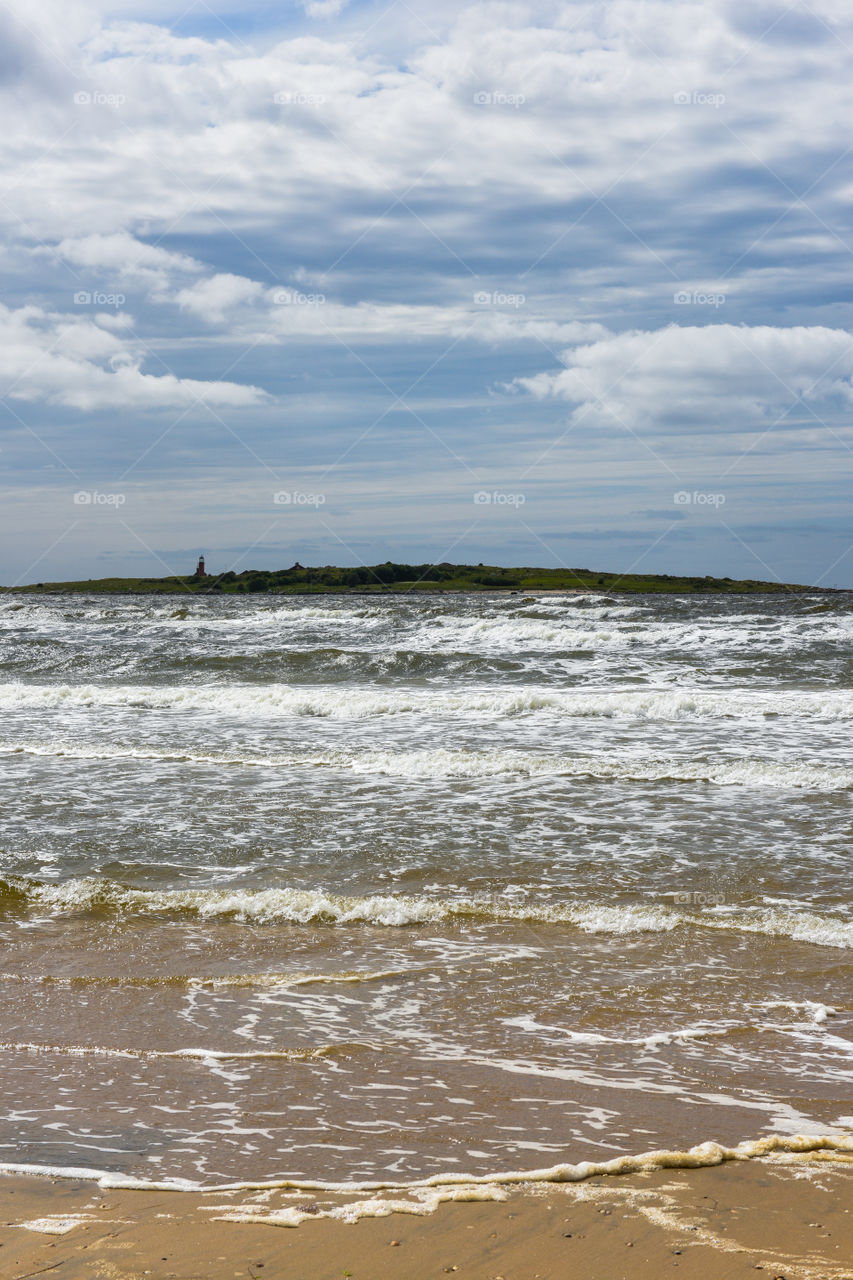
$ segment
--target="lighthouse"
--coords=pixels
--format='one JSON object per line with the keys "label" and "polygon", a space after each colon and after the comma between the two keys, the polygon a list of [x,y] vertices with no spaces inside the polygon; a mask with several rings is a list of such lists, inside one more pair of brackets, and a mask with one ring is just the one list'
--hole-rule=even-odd
{"label": "lighthouse", "polygon": [[204,555],[200,555],[198,561],[197,567],[194,575],[198,578],[204,578],[206,575]]}

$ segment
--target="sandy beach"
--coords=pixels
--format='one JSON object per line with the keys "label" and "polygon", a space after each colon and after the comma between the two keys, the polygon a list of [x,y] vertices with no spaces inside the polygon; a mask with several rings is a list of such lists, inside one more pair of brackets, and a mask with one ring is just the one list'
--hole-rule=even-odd
{"label": "sandy beach", "polygon": [[[83,1181],[6,1177],[0,1183],[0,1273],[9,1280],[48,1275],[64,1280],[229,1280],[249,1276],[266,1280],[418,1280],[456,1273],[471,1280],[610,1280],[677,1276],[684,1280],[734,1280],[761,1275],[778,1280],[851,1280],[853,1271],[853,1162],[835,1154],[805,1161],[795,1157],[734,1163],[708,1169],[674,1170],[499,1192],[505,1199],[480,1203],[450,1202],[422,1214],[399,1212],[347,1222],[319,1216],[344,1205],[357,1214],[357,1199],[277,1192],[179,1193],[103,1189]],[[294,1228],[267,1224],[262,1219],[286,1218],[296,1206],[318,1213]]]}
{"label": "sandy beach", "polygon": [[0,422],[0,1280],[853,1280],[853,299],[850,295],[853,5],[836,0],[491,2],[487,0],[243,0],[0,0],[1,171]]}

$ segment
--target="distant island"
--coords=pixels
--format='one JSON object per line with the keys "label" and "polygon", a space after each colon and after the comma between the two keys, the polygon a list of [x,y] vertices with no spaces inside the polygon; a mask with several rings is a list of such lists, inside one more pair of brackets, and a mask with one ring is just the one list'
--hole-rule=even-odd
{"label": "distant island", "polygon": [[148,594],[257,594],[391,594],[420,593],[581,591],[611,593],[720,593],[739,594],[823,592],[832,593],[837,589],[757,580],[654,574],[617,573],[579,568],[505,568],[500,566],[437,564],[406,565],[391,562],[367,567],[307,567],[297,564],[288,569],[216,573],[205,571],[201,560],[198,569],[184,577],[138,578],[110,578],[46,583],[0,588],[1,592]]}

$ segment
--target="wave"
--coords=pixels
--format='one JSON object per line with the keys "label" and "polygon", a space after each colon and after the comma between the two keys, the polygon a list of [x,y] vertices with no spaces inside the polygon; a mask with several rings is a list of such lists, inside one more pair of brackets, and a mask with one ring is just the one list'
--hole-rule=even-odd
{"label": "wave", "polygon": [[[359,1181],[338,1182],[282,1178],[278,1179],[207,1184],[188,1179],[149,1180],[99,1169],[0,1162],[0,1173],[89,1181],[97,1183],[102,1189],[182,1192],[207,1194],[240,1191],[291,1190],[348,1194],[387,1191],[409,1192],[437,1188],[483,1189],[530,1184],[583,1182],[591,1178],[650,1172],[658,1170],[708,1168],[731,1162],[789,1156],[794,1158],[833,1153],[845,1157],[853,1153],[853,1135],[839,1133],[775,1135],[745,1140],[730,1148],[710,1140],[683,1150],[676,1149],[656,1150],[595,1162],[563,1163],[543,1168],[495,1172],[481,1175],[445,1173],[414,1181]],[[289,1216],[276,1223],[273,1214],[262,1217],[272,1225],[298,1226]],[[298,1221],[317,1213],[298,1215]],[[257,1213],[257,1203],[250,1210]]]}
{"label": "wave", "polygon": [[846,615],[831,618],[805,616],[762,618],[747,614],[689,618],[637,617],[632,610],[613,608],[599,611],[570,609],[548,620],[505,612],[469,617],[449,617],[441,627],[424,627],[409,638],[414,648],[448,647],[481,653],[537,650],[541,652],[622,651],[640,647],[666,651],[678,650],[695,652],[710,645],[738,651],[752,650],[757,643],[785,651],[829,643],[849,643],[853,629],[853,617]]}
{"label": "wave", "polygon": [[568,595],[563,601],[540,600],[532,610],[519,601],[478,600],[475,609],[431,601],[358,603],[338,601],[313,606],[290,601],[257,609],[238,606],[231,612],[197,601],[163,607],[133,601],[68,609],[34,602],[0,610],[0,627],[18,629],[30,627],[59,639],[88,625],[93,636],[131,627],[149,640],[160,638],[172,647],[184,641],[220,645],[230,639],[238,644],[303,645],[319,634],[343,633],[353,650],[388,649],[388,638],[394,646],[423,654],[454,650],[470,653],[559,653],[630,650],[640,646],[664,651],[705,649],[708,644],[740,651],[753,649],[757,641],[776,650],[808,649],[817,644],[850,643],[853,619],[848,609],[815,615],[802,613],[761,616],[749,612],[684,614],[668,602],[657,600],[655,609],[638,607],[638,603]]}
{"label": "wave", "polygon": [[353,925],[398,927],[471,921],[573,926],[591,934],[620,935],[667,932],[685,926],[775,936],[830,947],[853,948],[853,921],[777,905],[753,907],[713,906],[697,910],[662,903],[613,905],[591,902],[514,903],[499,895],[459,898],[393,895],[345,896],[317,890],[292,888],[242,889],[211,888],[146,890],[129,888],[113,881],[88,877],[51,884],[17,877],[0,881],[0,905],[13,914],[41,909],[55,915],[102,912],[136,915],[188,915],[210,920],[228,919],[243,923]]}
{"label": "wave", "polygon": [[638,1036],[625,1037],[578,1031],[568,1027],[540,1023],[535,1016],[528,1014],[502,1019],[503,1024],[539,1036],[543,1034],[550,1037],[550,1044],[566,1043],[613,1047],[622,1046],[651,1050],[697,1040],[718,1039],[737,1039],[751,1033],[795,1034],[799,1036],[820,1028],[821,1046],[825,1049],[830,1043],[848,1054],[853,1053],[853,1042],[825,1034],[825,1022],[838,1015],[836,1009],[818,1002],[763,1002],[756,1007],[770,1009],[785,1008],[795,1015],[793,1021],[769,1021],[758,1014],[747,1021],[716,1023],[700,1021],[693,1025],[669,1027]]}
{"label": "wave", "polygon": [[50,1055],[57,1054],[65,1056],[128,1059],[182,1059],[204,1061],[256,1061],[269,1060],[308,1061],[344,1055],[373,1047],[359,1042],[347,1042],[304,1048],[253,1051],[221,1050],[189,1047],[171,1051],[30,1042],[11,1042],[0,1042],[0,1051]]}
{"label": "wave", "polygon": [[722,758],[706,761],[673,757],[537,755],[517,750],[466,751],[441,748],[416,751],[341,751],[264,754],[198,752],[179,748],[163,749],[85,745],[60,740],[46,743],[11,741],[0,743],[0,755],[18,754],[86,760],[134,760],[236,767],[294,769],[330,769],[359,774],[422,779],[485,779],[503,776],[532,777],[562,776],[621,782],[677,782],[823,792],[853,789],[853,768],[789,761],[778,762],[745,758]]}
{"label": "wave", "polygon": [[317,717],[338,720],[359,720],[410,714],[447,719],[507,719],[546,713],[562,717],[622,719],[643,721],[709,719],[765,720],[769,717],[837,722],[853,719],[853,691],[759,691],[738,687],[718,691],[690,688],[623,688],[564,690],[528,686],[474,687],[455,692],[425,688],[378,688],[374,685],[350,686],[235,685],[197,684],[161,686],[129,685],[37,685],[14,682],[0,685],[0,708],[44,711],[120,709],[211,713],[236,717]]}
{"label": "wave", "polygon": [[127,642],[116,644],[114,636],[89,636],[86,651],[81,653],[75,645],[65,647],[40,636],[18,655],[8,654],[0,669],[10,672],[25,670],[41,678],[101,680],[105,669],[104,652],[110,653],[109,669],[131,681],[135,672],[150,678],[152,672],[192,688],[216,681],[216,688],[231,687],[243,680],[263,689],[275,681],[295,680],[307,685],[354,681],[419,680],[453,677],[486,679],[496,674],[507,676],[527,666],[526,656],[431,651],[424,652],[403,648],[391,640],[374,649],[319,647],[307,644],[302,649],[282,636],[270,636],[267,646],[241,646],[232,638],[224,638],[221,644],[154,644],[133,646]]}
{"label": "wave", "polygon": [[[0,972],[0,983],[18,983],[72,989],[90,987],[209,989],[213,990],[269,987],[274,988],[333,985],[353,985],[413,976],[427,970],[428,966],[410,965],[402,967],[360,971],[354,970],[307,973],[299,972],[265,972],[223,975],[201,975],[179,974],[154,976],[134,975],[125,976],[105,975],[58,975],[35,973]],[[509,953],[503,959],[517,959],[517,954]]]}
{"label": "wave", "polygon": [[[343,1041],[313,1046],[258,1050],[219,1049],[206,1047],[187,1047],[169,1050],[33,1041],[0,1041],[0,1053],[79,1058],[139,1060],[183,1060],[210,1063],[282,1061],[287,1062],[307,1062],[337,1058],[348,1058],[365,1053],[381,1053],[386,1046],[374,1041]],[[712,1039],[734,1040],[750,1033],[774,1033],[785,1036],[795,1034],[801,1037],[821,1025],[821,1020],[813,1017],[791,1023],[758,1021],[728,1025],[701,1023],[690,1026],[669,1028],[634,1037],[610,1036],[539,1023],[530,1015],[501,1020],[505,1025],[535,1034],[551,1032],[548,1042],[552,1045],[577,1045],[612,1048],[637,1048],[652,1051],[671,1046]],[[825,1053],[829,1047],[840,1050],[848,1057],[853,1050],[853,1043],[843,1038],[824,1034],[821,1026],[820,1050]],[[394,1049],[401,1047],[398,1038],[392,1042]]]}

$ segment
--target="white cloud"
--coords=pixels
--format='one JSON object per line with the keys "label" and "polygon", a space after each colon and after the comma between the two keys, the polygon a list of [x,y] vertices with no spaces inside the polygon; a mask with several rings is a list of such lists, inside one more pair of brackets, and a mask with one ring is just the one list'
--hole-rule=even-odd
{"label": "white cloud", "polygon": [[[64,239],[55,251],[39,247],[36,256],[49,257],[55,252],[76,268],[76,283],[102,291],[109,285],[133,289],[132,303],[139,299],[169,303],[204,320],[208,326],[238,341],[271,343],[288,340],[333,341],[339,336],[352,340],[431,337],[469,338],[498,345],[534,338],[547,345],[584,342],[607,336],[610,330],[595,322],[567,321],[544,314],[540,305],[531,315],[525,294],[504,289],[472,292],[464,301],[441,305],[419,303],[362,301],[345,304],[326,296],[303,269],[293,272],[299,283],[269,287],[252,278],[229,272],[213,272],[195,257],[148,244],[127,232]],[[106,315],[101,323],[114,329],[130,323],[128,317]]]}
{"label": "white cloud", "polygon": [[216,275],[178,292],[173,299],[178,305],[199,315],[234,341],[268,344],[299,342],[333,344],[339,340],[362,343],[435,339],[465,339],[493,346],[535,341],[548,346],[592,341],[609,335],[609,330],[597,323],[559,320],[540,315],[531,318],[523,305],[485,306],[474,302],[439,305],[371,302],[343,303],[327,297],[309,283],[265,289],[257,282],[231,275]]}
{"label": "white cloud", "polygon": [[178,292],[175,297],[177,304],[214,322],[224,320],[225,313],[235,307],[259,299],[264,291],[262,285],[248,278],[229,273],[218,273]]}
{"label": "white cloud", "polygon": [[338,16],[347,5],[348,0],[298,0],[309,17],[330,18]]}
{"label": "white cloud", "polygon": [[[843,287],[851,244],[844,212],[849,202],[848,118],[853,111],[849,58],[853,16],[843,0],[745,5],[726,0],[622,0],[618,3],[414,0],[384,10],[317,0],[283,9],[248,7],[240,36],[228,31],[229,8],[216,0],[192,10],[178,29],[166,0],[140,6],[128,0],[39,0],[17,19],[0,9],[0,79],[4,311],[0,313],[0,363],[10,398],[81,409],[183,407],[198,394],[239,411],[263,401],[258,387],[214,380],[235,356],[246,383],[268,382],[296,412],[231,417],[235,425],[258,427],[257,457],[281,451],[323,467],[347,448],[372,471],[379,430],[397,493],[438,439],[386,416],[374,435],[362,435],[388,397],[352,352],[371,343],[363,359],[391,388],[418,377],[419,413],[448,445],[449,466],[513,468],[522,454],[531,462],[579,416],[603,431],[575,432],[536,464],[556,485],[618,474],[628,485],[643,485],[641,443],[610,429],[622,419],[642,438],[668,433],[668,451],[718,471],[741,446],[727,431],[755,438],[787,411],[780,432],[770,432],[750,482],[786,484],[819,465],[842,485],[850,453],[810,413],[842,432],[849,419],[853,309]],[[672,306],[676,291],[699,288],[728,296],[723,312]],[[125,304],[71,308],[77,290],[126,294]],[[526,399],[502,400],[487,389],[514,376]],[[325,302],[275,304],[279,290],[325,295]],[[474,302],[479,292],[526,295],[523,304]],[[281,361],[246,351],[254,343],[285,348]],[[195,381],[171,375],[146,348],[174,367],[191,367]],[[216,438],[228,474],[242,463]],[[84,423],[67,450],[86,453]],[[66,413],[43,414],[61,436]],[[596,498],[596,519],[620,520]]]}
{"label": "white cloud", "polygon": [[[679,203],[709,187],[733,214],[755,211],[756,190],[726,178],[721,192],[713,174],[764,165],[783,180],[759,195],[762,205],[779,213],[791,200],[782,182],[793,180],[804,134],[819,142],[818,156],[846,146],[845,121],[853,105],[840,13],[831,17],[840,33],[821,46],[819,76],[812,47],[764,42],[739,27],[724,5],[629,1],[617,6],[555,5],[540,19],[525,5],[465,4],[451,17],[414,4],[410,30],[393,29],[409,45],[379,54],[355,31],[335,30],[335,38],[299,35],[268,47],[249,48],[222,28],[213,37],[182,36],[152,23],[121,22],[99,28],[72,2],[75,21],[52,30],[50,47],[23,34],[22,73],[46,62],[56,72],[50,92],[34,82],[38,110],[19,96],[6,104],[8,125],[0,156],[38,155],[38,183],[18,187],[11,207],[35,233],[50,243],[84,232],[154,234],[248,227],[314,218],[318,237],[355,238],[375,220],[375,207],[359,207],[359,197],[429,197],[429,210],[419,213],[464,261],[478,251],[484,230],[510,202],[556,202],[553,239],[583,211],[566,207],[602,195],[611,203],[639,188],[667,192]],[[724,93],[726,107],[673,103],[678,94]],[[119,105],[73,105],[77,90],[122,99]],[[638,205],[634,221],[641,240],[652,236],[653,227]],[[777,245],[790,227],[773,230],[763,246]],[[520,254],[526,252],[522,225],[513,224]],[[660,255],[670,264],[684,255],[672,246]],[[795,83],[798,92],[778,92],[778,83]]]}
{"label": "white cloud", "polygon": [[109,270],[122,275],[152,275],[158,279],[177,273],[196,273],[203,269],[201,264],[188,255],[170,251],[156,245],[148,244],[127,232],[119,232],[108,235],[102,234],[65,238],[57,245],[57,252],[64,258],[77,266],[94,268],[100,271]]}
{"label": "white cloud", "polygon": [[679,430],[700,424],[701,429],[738,429],[746,424],[769,423],[790,408],[791,421],[820,422],[824,406],[834,411],[853,402],[853,339],[847,331],[818,327],[754,327],[714,324],[683,327],[672,325],[656,331],[633,331],[609,337],[563,352],[566,369],[516,379],[513,385],[531,393],[536,399],[559,398],[577,405],[575,416],[587,422],[611,423],[614,418],[635,426],[667,426]]}
{"label": "white cloud", "polygon": [[39,246],[35,252],[38,257],[55,256],[71,266],[75,293],[80,290],[117,292],[130,291],[134,305],[143,298],[155,302],[168,301],[181,282],[192,279],[205,270],[204,265],[188,255],[167,250],[155,244],[148,244],[127,232],[64,238],[54,250]]}
{"label": "white cloud", "polygon": [[213,406],[247,407],[260,403],[265,397],[259,388],[228,382],[203,381],[181,378],[172,373],[154,375],[141,371],[145,350],[126,343],[120,334],[89,319],[47,312],[34,306],[13,310],[0,304],[0,375],[3,399],[37,401],[89,411],[108,408],[127,409],[172,408],[191,406],[198,400]]}

